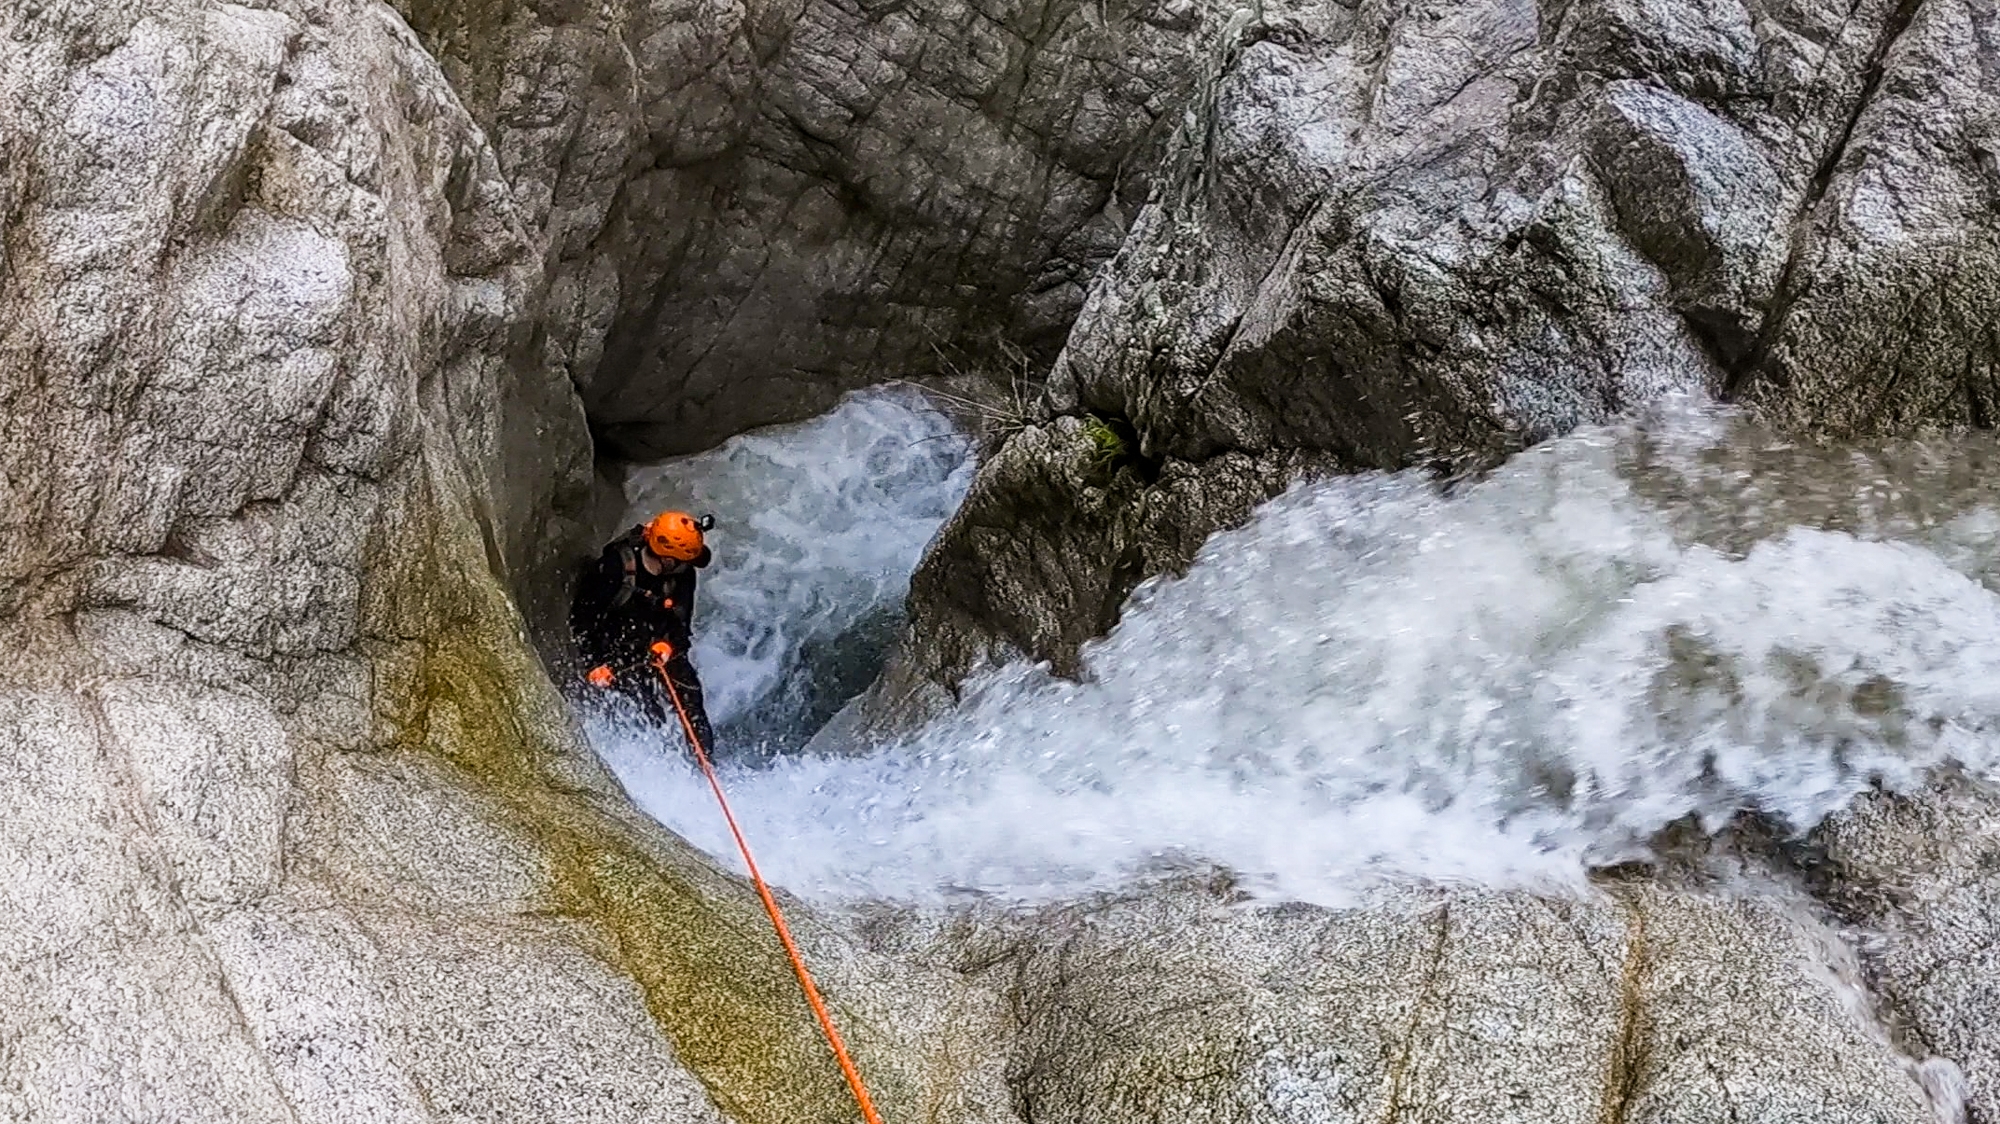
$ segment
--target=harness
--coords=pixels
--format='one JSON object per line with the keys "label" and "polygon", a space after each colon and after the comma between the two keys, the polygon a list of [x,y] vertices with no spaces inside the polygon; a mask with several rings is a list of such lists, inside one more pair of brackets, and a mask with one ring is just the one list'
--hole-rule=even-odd
{"label": "harness", "polygon": [[[639,551],[644,548],[637,542],[627,541],[621,547],[621,559],[623,576],[619,587],[609,604],[611,610],[621,610],[639,595],[638,579],[640,570]],[[673,598],[663,598],[660,605],[664,608],[672,608],[674,604]]]}
{"label": "harness", "polygon": [[610,603],[610,608],[615,610],[624,608],[638,593],[637,577],[639,564],[635,547],[627,543],[621,550],[623,578],[619,588]]}

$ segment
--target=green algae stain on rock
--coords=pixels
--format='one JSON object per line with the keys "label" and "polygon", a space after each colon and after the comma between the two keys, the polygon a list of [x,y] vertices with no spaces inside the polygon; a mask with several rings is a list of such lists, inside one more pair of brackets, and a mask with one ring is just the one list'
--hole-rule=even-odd
{"label": "green algae stain on rock", "polygon": [[[860,1116],[754,894],[690,847],[638,816],[577,737],[563,704],[527,645],[508,595],[490,572],[470,526],[428,537],[429,549],[382,558],[377,577],[392,576],[377,612],[390,611],[407,658],[393,662],[399,674],[377,683],[377,707],[397,728],[396,749],[441,760],[547,862],[557,911],[599,934],[592,951],[637,983],[659,1028],[724,1113],[743,1124],[847,1124]],[[886,1113],[923,1097],[887,1044],[902,1039],[859,1020],[830,996],[839,1022]]]}
{"label": "green algae stain on rock", "polygon": [[738,902],[716,901],[665,874],[635,849],[582,838],[560,870],[562,898],[602,924],[617,942],[622,968],[642,985],[656,1019],[668,1030],[682,1059],[701,1076],[719,1105],[739,1120],[851,1121],[858,1116],[829,1052],[763,918]]}

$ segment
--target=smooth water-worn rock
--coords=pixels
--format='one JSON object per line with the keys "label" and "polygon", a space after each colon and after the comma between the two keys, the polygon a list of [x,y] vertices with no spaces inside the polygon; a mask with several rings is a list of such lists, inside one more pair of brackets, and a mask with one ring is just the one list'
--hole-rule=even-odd
{"label": "smooth water-worn rock", "polygon": [[1395,1120],[1732,1124],[1741,1120],[1929,1124],[1945,1118],[1932,1091],[1951,1064],[1911,1057],[1894,1048],[1850,984],[1837,937],[1766,890],[1742,896],[1615,882],[1582,898],[1472,892],[1393,892],[1354,909],[1259,905],[1219,890],[1161,889],[1001,917],[974,911],[943,921],[876,920],[882,946],[968,970],[1005,992],[1018,1027],[1008,1068],[1024,1120],[1104,1124],[1157,1120],[1277,1121],[1310,1124]]}
{"label": "smooth water-worn rock", "polygon": [[[892,378],[963,371],[1037,377],[1062,340],[1094,270],[1116,250],[1197,64],[1188,39],[1203,5],[1191,0],[1114,3],[929,0],[897,4],[627,1],[598,5],[399,0],[488,131],[550,261],[549,345],[571,372],[611,453],[645,457],[698,450],[753,425],[805,417],[829,407],[843,390]],[[1034,354],[1034,372],[1000,371],[993,340],[1008,339]]]}
{"label": "smooth water-worn rock", "polygon": [[[18,1121],[841,1121],[853,1109],[749,888],[637,813],[581,742],[527,641],[511,592],[569,547],[588,491],[589,445],[581,406],[560,368],[541,360],[535,315],[542,265],[491,149],[430,58],[391,8],[362,0],[306,0],[263,8],[180,0],[172,3],[16,4],[0,12],[0,783],[0,1113]],[[804,915],[800,933],[888,1110],[979,1120],[979,1073],[962,1041],[992,1023],[973,993],[864,955]]]}
{"label": "smooth water-worn rock", "polygon": [[[1638,3],[1270,6],[1203,28],[1215,73],[1200,83],[1154,194],[1088,298],[1050,377],[1050,411],[1097,418],[1132,433],[1139,456],[1158,466],[1183,465],[1197,493],[1212,462],[1222,492],[1238,487],[1224,453],[1257,459],[1312,453],[1352,468],[1436,465],[1447,471],[1476,467],[1523,445],[1673,393],[1726,394],[1791,428],[1836,435],[1904,432],[1925,424],[1995,424],[1995,190],[2000,78],[1992,65],[1993,13],[1964,0],[1870,0],[1854,4],[1729,2],[1688,5]],[[899,683],[953,685],[967,667],[960,652],[1015,644],[1061,667],[1093,620],[1029,633],[1010,622],[1064,611],[1072,586],[1131,587],[1126,541],[1071,556],[1057,577],[995,547],[978,533],[1030,493],[1044,511],[1093,511],[1103,502],[1046,435],[1023,433],[932,552],[912,606],[917,622],[948,613],[937,592],[987,574],[1008,601],[969,629],[915,630]]]}

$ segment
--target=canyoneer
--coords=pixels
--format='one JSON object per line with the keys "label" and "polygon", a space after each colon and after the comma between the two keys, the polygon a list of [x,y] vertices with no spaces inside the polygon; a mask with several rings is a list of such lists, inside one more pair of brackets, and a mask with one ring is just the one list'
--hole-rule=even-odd
{"label": "canyoneer", "polygon": [[655,724],[670,728],[681,721],[690,749],[711,788],[776,935],[866,1124],[882,1124],[858,1067],[850,1055],[729,804],[710,756],[715,740],[702,703],[701,687],[689,654],[697,572],[712,559],[704,534],[714,526],[713,516],[694,517],[683,511],[665,511],[609,543],[582,577],[571,604],[570,625],[584,663],[586,681],[598,689],[632,698]]}
{"label": "canyoneer", "polygon": [[678,730],[680,722],[660,671],[670,677],[695,734],[711,750],[715,743],[703,703],[702,688],[690,655],[697,572],[713,559],[704,534],[715,526],[712,514],[696,518],[685,511],[668,510],[612,540],[582,576],[572,600],[569,623],[580,653],[586,683],[604,692],[632,700],[656,726]]}

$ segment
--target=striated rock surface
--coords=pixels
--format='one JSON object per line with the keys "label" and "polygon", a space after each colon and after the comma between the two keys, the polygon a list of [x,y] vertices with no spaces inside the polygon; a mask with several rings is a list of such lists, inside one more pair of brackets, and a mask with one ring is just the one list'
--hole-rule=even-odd
{"label": "striated rock surface", "polygon": [[1202,6],[1193,0],[1027,3],[1016,0],[918,0],[914,3],[623,0],[601,5],[399,0],[490,134],[550,265],[549,345],[574,377],[609,453],[642,458],[701,449],[747,427],[817,414],[848,389],[889,378],[988,369],[993,339],[1011,339],[1046,362],[1060,344],[1095,269],[1115,251],[1198,63],[1188,46]]}
{"label": "striated rock surface", "polygon": [[[433,62],[390,8],[360,0],[303,0],[264,8],[182,0],[171,3],[15,4],[0,14],[0,795],[0,1117],[21,1121],[844,1121],[847,1096],[748,888],[636,813],[581,742],[529,646],[509,591],[568,544],[587,490],[590,452],[581,409],[561,369],[541,361],[533,312],[542,266],[492,152]],[[971,992],[866,955],[802,917],[804,939],[889,1112],[976,1121],[985,1102],[965,1041],[991,1022]]]}

